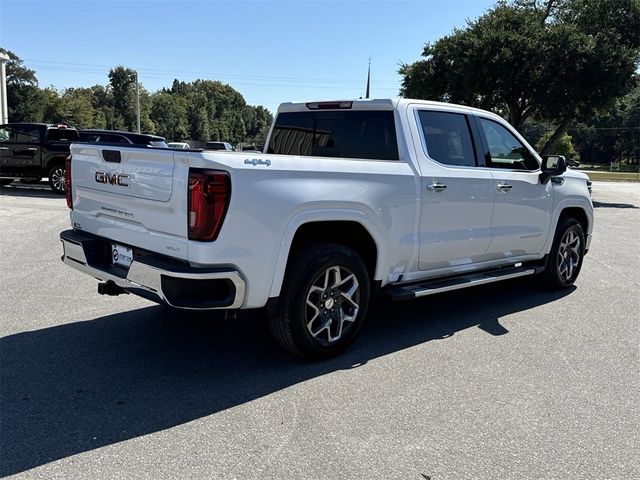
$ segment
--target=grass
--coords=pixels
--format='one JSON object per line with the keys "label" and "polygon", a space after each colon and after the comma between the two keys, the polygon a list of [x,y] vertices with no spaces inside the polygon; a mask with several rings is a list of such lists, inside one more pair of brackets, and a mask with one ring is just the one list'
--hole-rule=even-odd
{"label": "grass", "polygon": [[609,181],[632,182],[640,182],[640,173],[628,172],[615,172],[599,171],[595,171],[581,170],[587,174],[592,181]]}

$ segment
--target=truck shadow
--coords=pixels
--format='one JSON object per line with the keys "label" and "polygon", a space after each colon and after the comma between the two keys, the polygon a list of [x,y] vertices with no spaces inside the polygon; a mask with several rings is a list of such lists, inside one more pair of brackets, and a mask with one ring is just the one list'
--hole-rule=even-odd
{"label": "truck shadow", "polygon": [[446,339],[467,328],[478,327],[494,336],[509,333],[499,322],[500,317],[555,301],[571,292],[554,293],[541,290],[528,278],[508,283],[485,286],[407,303],[378,302],[373,307],[366,326],[357,342],[341,357],[326,362],[310,363],[288,356],[271,341],[266,324],[255,314],[246,314],[233,321],[224,321],[221,315],[174,313],[161,305],[9,336],[0,339],[0,421],[1,476],[11,475],[52,461],[182,424],[253,400],[315,377],[338,370],[355,368],[372,359],[433,340]]}

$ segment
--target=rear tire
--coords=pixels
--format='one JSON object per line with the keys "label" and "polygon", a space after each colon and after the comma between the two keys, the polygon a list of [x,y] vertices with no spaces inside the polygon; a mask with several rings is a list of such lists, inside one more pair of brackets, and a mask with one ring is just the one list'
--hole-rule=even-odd
{"label": "rear tire", "polygon": [[59,163],[52,166],[49,170],[48,175],[48,179],[51,190],[55,193],[61,195],[65,195],[65,167],[63,163]]}
{"label": "rear tire", "polygon": [[268,320],[272,334],[281,346],[291,353],[310,359],[319,359],[332,357],[344,351],[355,338],[362,326],[367,313],[370,296],[370,282],[369,275],[362,259],[356,252],[341,245],[333,244],[318,244],[309,246],[291,258],[277,306]]}
{"label": "rear tire", "polygon": [[549,257],[548,263],[543,274],[544,284],[550,288],[555,290],[566,289],[572,286],[579,275],[584,256],[585,240],[584,230],[579,222],[573,218],[565,217],[560,220],[555,234],[554,241]]}

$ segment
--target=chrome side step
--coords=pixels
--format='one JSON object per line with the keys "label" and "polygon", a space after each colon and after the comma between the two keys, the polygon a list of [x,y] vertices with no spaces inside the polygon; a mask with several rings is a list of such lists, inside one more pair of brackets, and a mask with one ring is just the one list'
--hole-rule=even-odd
{"label": "chrome side step", "polygon": [[389,294],[394,301],[408,300],[421,297],[455,290],[524,276],[531,275],[543,270],[541,267],[523,266],[513,266],[487,271],[480,273],[475,273],[442,279],[437,279],[418,283],[403,285],[397,285],[386,289],[386,293]]}

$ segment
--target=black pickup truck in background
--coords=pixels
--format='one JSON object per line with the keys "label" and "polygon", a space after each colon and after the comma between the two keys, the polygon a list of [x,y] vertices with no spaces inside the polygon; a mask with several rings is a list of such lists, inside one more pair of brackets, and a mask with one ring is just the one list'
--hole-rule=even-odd
{"label": "black pickup truck in background", "polygon": [[0,185],[6,185],[17,179],[28,181],[40,181],[44,176],[48,178],[50,187],[55,193],[64,194],[65,190],[64,172],[65,168],[65,161],[69,153],[70,144],[80,138],[77,129],[61,125],[54,125],[35,123],[12,123],[0,125]]}
{"label": "black pickup truck in background", "polygon": [[18,179],[24,182],[39,182],[43,177],[47,177],[51,188],[56,193],[65,194],[65,160],[69,155],[71,143],[78,142],[111,144],[115,146],[132,145],[154,148],[168,148],[164,138],[159,136],[121,131],[86,129],[81,131],[69,126],[35,123],[12,123],[0,125],[0,185],[5,186]]}

